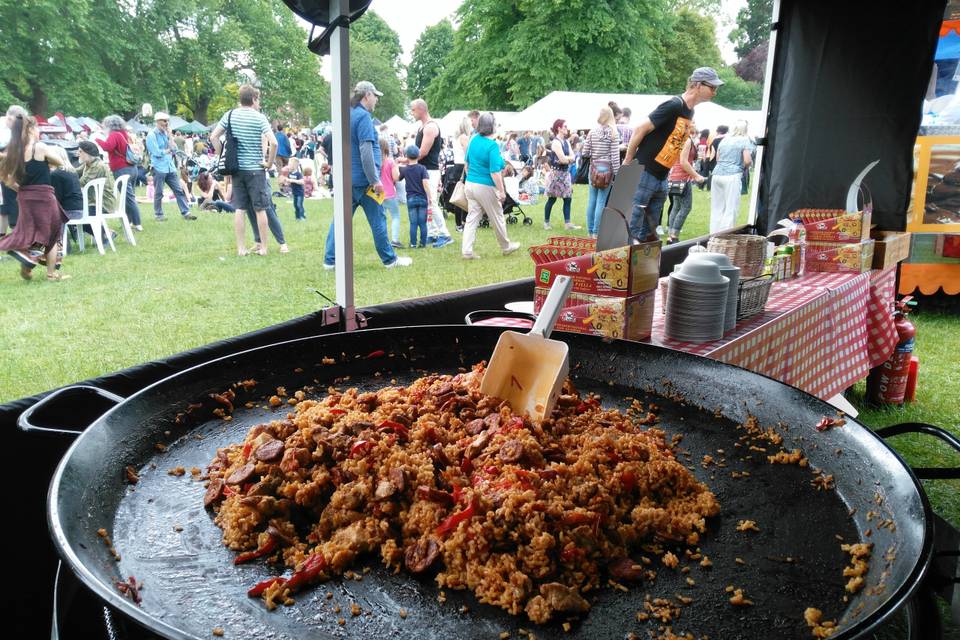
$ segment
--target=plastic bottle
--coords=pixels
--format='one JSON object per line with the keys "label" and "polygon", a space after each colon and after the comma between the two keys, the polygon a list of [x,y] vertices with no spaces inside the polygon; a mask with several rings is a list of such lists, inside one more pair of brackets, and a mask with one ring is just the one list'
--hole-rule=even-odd
{"label": "plastic bottle", "polygon": [[802,220],[799,217],[795,217],[788,234],[790,241],[795,246],[793,259],[794,269],[794,274],[798,277],[803,276],[805,269],[806,233]]}

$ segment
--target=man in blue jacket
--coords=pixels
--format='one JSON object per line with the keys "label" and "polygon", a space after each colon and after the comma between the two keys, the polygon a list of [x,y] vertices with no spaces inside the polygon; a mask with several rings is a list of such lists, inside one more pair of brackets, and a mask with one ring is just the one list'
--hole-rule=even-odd
{"label": "man in blue jacket", "polygon": [[164,184],[168,184],[175,194],[177,204],[184,220],[195,220],[196,216],[190,213],[189,205],[179,179],[178,171],[174,162],[175,148],[172,143],[169,131],[169,115],[162,111],[155,114],[155,122],[156,126],[147,136],[146,142],[147,150],[150,155],[151,165],[154,175],[154,211],[156,221],[161,222],[166,220],[162,211],[163,189]]}
{"label": "man in blue jacket", "polygon": [[289,159],[293,154],[290,145],[289,140],[282,126],[279,122],[276,126],[275,137],[277,144],[277,154],[275,160],[275,164],[278,175],[281,170],[286,166]]}

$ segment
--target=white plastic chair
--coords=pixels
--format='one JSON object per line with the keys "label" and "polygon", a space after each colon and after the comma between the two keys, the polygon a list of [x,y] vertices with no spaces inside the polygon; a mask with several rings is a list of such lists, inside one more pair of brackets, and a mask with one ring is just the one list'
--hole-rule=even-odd
{"label": "white plastic chair", "polygon": [[[131,225],[126,213],[126,197],[130,175],[125,175],[116,179],[113,186],[116,205],[115,211],[109,212],[104,212],[102,216],[104,226],[108,228],[105,221],[109,219],[119,219],[122,223],[126,239],[129,244],[136,246],[136,242]],[[115,252],[115,247],[113,242],[112,233],[108,233],[107,238],[111,247]]]}
{"label": "white plastic chair", "polygon": [[[93,232],[93,236],[98,250],[101,255],[105,254],[102,242],[102,229],[104,225],[102,221],[103,209],[103,192],[106,182],[106,178],[99,178],[90,181],[82,188],[83,214],[79,219],[68,220],[64,228],[62,242],[65,256],[68,252],[69,227],[72,225],[77,226],[78,243],[81,251],[85,251],[85,241],[82,226],[86,224],[90,225]],[[94,204],[94,215],[90,214],[91,198]]]}

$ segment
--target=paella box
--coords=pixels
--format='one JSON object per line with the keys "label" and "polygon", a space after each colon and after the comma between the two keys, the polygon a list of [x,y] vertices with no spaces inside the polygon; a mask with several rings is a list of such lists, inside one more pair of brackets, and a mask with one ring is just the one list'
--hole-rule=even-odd
{"label": "paella box", "polygon": [[535,264],[543,264],[557,260],[581,256],[591,252],[595,251],[595,240],[587,238],[563,237],[551,237],[546,244],[531,246],[528,251]]}
{"label": "paella box", "polygon": [[[650,291],[629,297],[613,297],[576,293],[571,293],[565,301],[555,326],[556,330],[565,331],[618,339],[642,340],[650,336],[652,329],[655,291]],[[539,312],[549,292],[549,288],[535,287],[534,306],[535,312]]]}
{"label": "paella box", "polygon": [[898,232],[873,230],[871,234],[874,240],[873,268],[881,270],[887,269],[908,258],[910,254],[911,236],[910,232]]}
{"label": "paella box", "polygon": [[843,243],[857,243],[870,238],[871,210],[849,213],[843,210],[827,209],[802,209],[793,213],[799,216],[805,227],[807,241]]}
{"label": "paella box", "polygon": [[[573,281],[572,292],[592,295],[623,298],[637,295],[655,289],[658,283],[661,241],[654,241],[621,247],[604,251],[585,251],[579,255],[564,256],[554,260],[537,263],[535,271],[535,286],[549,288],[558,275],[568,275]],[[580,249],[569,249],[576,252]]]}
{"label": "paella box", "polygon": [[848,243],[806,242],[805,267],[808,272],[835,272],[858,273],[869,271],[872,267],[875,241],[871,239],[854,244]]}

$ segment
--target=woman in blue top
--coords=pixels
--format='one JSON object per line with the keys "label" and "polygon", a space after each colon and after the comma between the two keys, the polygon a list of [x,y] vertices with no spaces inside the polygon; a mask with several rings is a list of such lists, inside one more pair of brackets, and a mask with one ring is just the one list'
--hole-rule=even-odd
{"label": "woman in blue top", "polygon": [[718,147],[716,154],[716,164],[713,170],[711,202],[710,233],[715,233],[734,227],[740,206],[742,172],[750,166],[754,145],[747,136],[747,123],[741,120],[737,122],[731,135],[725,137]]}
{"label": "woman in blue top", "polygon": [[469,142],[465,157],[465,193],[468,203],[468,213],[465,221],[462,242],[462,258],[467,259],[477,259],[481,256],[474,253],[474,244],[478,225],[482,216],[486,214],[503,254],[508,255],[518,250],[521,244],[508,240],[502,206],[505,196],[505,189],[501,172],[505,165],[495,138],[495,120],[492,113],[487,112],[480,115],[475,134]]}

